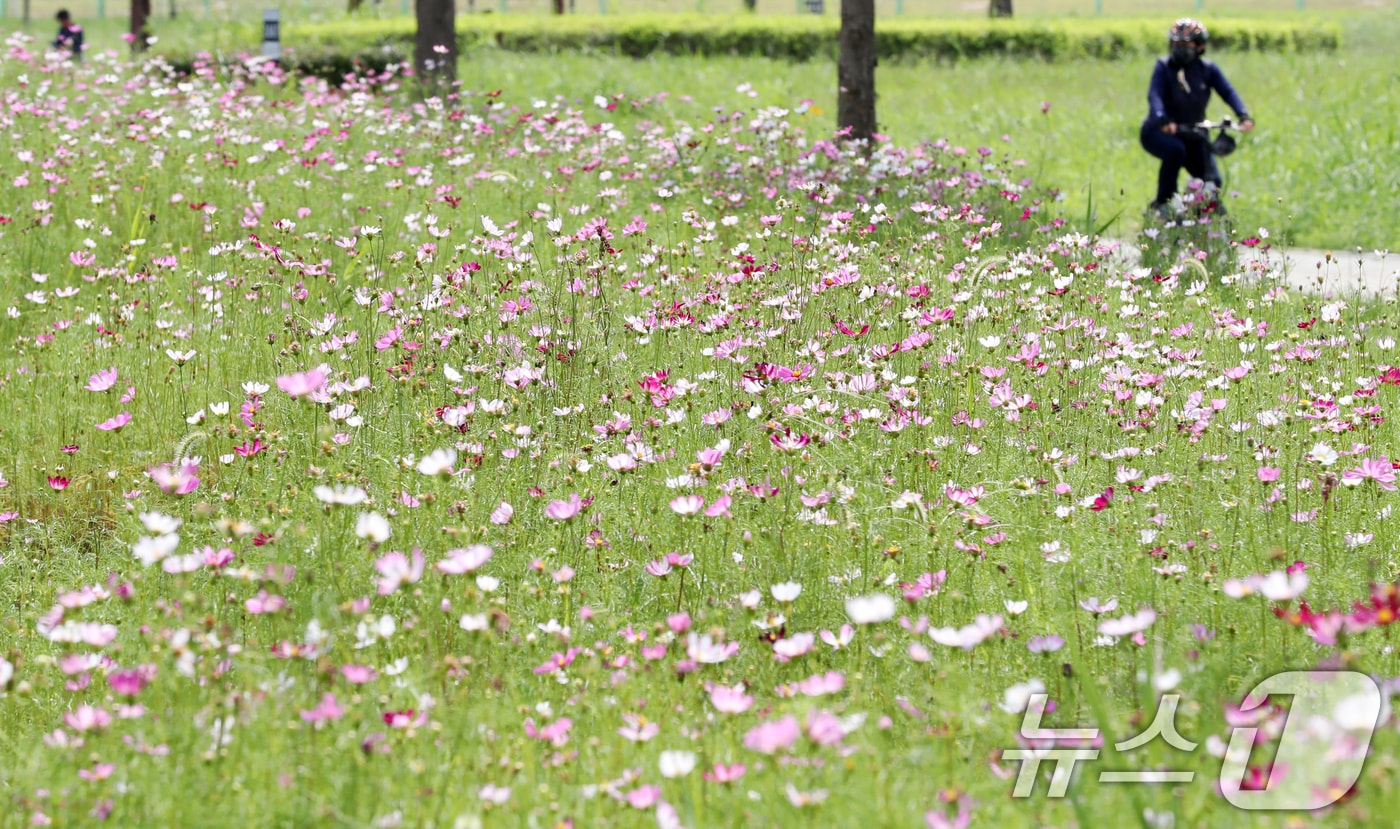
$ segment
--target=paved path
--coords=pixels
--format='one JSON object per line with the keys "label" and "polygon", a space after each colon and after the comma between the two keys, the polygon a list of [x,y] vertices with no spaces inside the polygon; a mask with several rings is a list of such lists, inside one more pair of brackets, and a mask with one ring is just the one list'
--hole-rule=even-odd
{"label": "paved path", "polygon": [[1283,284],[1311,292],[1326,294],[1360,294],[1367,297],[1395,296],[1400,279],[1400,252],[1366,251],[1331,251],[1297,248],[1274,249],[1266,253],[1250,251],[1241,257],[1243,261],[1262,260],[1264,264],[1283,273]]}
{"label": "paved path", "polygon": [[[1269,250],[1245,249],[1240,253],[1241,269],[1247,274],[1251,272],[1250,262],[1259,262],[1274,272],[1282,274],[1281,284],[1313,293],[1328,295],[1360,295],[1366,297],[1395,297],[1400,283],[1400,253],[1369,250],[1331,251],[1299,248],[1274,248]],[[1127,261],[1136,263],[1140,253],[1133,244],[1118,239],[1121,245],[1119,251]]]}

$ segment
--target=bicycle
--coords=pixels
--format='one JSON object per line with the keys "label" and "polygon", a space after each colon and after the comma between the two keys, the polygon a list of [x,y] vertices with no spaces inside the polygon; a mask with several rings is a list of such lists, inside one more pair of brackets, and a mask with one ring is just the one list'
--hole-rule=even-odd
{"label": "bicycle", "polygon": [[[1144,253],[1158,264],[1168,265],[1187,257],[1219,269],[1232,269],[1236,263],[1232,228],[1217,185],[1192,175],[1184,192],[1175,196],[1169,204],[1148,212],[1142,232],[1146,239],[1142,246]],[[1209,169],[1213,160],[1228,156],[1236,150],[1237,142],[1232,133],[1240,127],[1228,118],[1217,122],[1209,120],[1191,124],[1178,124],[1177,134],[1200,136],[1206,155],[1200,171]]]}

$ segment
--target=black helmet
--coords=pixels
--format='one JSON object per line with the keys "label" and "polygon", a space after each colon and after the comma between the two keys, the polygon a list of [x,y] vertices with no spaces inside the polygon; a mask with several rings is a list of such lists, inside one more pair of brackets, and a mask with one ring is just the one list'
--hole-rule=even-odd
{"label": "black helmet", "polygon": [[1204,46],[1209,38],[1208,30],[1201,22],[1192,18],[1183,18],[1176,21],[1169,32],[1169,40],[1174,43],[1192,43],[1198,46]]}

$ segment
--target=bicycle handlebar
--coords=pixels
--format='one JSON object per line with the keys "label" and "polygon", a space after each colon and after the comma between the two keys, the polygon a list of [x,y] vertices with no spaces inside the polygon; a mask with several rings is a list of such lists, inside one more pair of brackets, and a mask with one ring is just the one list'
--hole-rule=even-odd
{"label": "bicycle handlebar", "polygon": [[1198,132],[1216,129],[1229,130],[1235,130],[1239,129],[1239,125],[1235,124],[1232,120],[1227,118],[1217,122],[1205,121],[1193,124],[1178,124],[1178,130],[1183,131],[1194,131]]}

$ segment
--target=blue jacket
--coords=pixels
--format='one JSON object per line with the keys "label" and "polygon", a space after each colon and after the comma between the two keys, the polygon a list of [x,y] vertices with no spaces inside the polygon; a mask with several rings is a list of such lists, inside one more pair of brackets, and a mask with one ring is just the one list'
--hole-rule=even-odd
{"label": "blue jacket", "polygon": [[1207,106],[1213,91],[1217,91],[1242,122],[1250,118],[1247,108],[1222,71],[1211,61],[1201,58],[1184,67],[1179,67],[1170,57],[1162,57],[1155,65],[1148,93],[1149,111],[1143,127],[1156,129],[1168,123],[1196,123],[1205,120]]}
{"label": "blue jacket", "polygon": [[80,57],[83,50],[84,33],[80,25],[71,23],[60,27],[57,37],[52,44],[54,48],[65,48],[70,50],[75,57]]}

